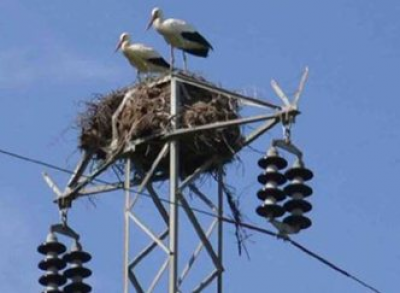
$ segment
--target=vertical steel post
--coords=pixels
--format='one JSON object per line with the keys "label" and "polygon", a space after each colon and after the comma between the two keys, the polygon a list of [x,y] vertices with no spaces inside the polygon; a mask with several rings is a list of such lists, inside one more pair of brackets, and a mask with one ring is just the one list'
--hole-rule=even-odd
{"label": "vertical steel post", "polygon": [[[220,165],[218,171],[218,241],[217,246],[218,252],[218,257],[221,265],[222,267],[223,261],[223,219],[222,221],[223,213],[223,169],[222,165]],[[223,272],[222,270],[218,272],[217,287],[217,291],[218,293],[222,293],[223,291]]]}
{"label": "vertical steel post", "polygon": [[[170,259],[169,268],[169,293],[177,293],[178,291],[177,284],[178,286],[178,215],[178,201],[179,175],[179,141],[175,138],[170,143],[170,199],[169,238]],[[171,123],[172,129],[176,129],[180,126],[178,124],[179,102],[179,94],[177,81],[175,77],[171,77]]]}
{"label": "vertical steel post", "polygon": [[128,157],[125,162],[125,174],[124,189],[125,197],[124,220],[124,267],[123,276],[124,284],[123,293],[129,293],[129,249],[130,227],[130,221],[129,217],[130,207],[130,181],[131,165],[131,161]]}

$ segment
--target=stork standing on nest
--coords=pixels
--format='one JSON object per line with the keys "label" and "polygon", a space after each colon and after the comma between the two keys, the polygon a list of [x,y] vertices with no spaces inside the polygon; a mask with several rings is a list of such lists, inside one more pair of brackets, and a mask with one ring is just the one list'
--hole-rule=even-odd
{"label": "stork standing on nest", "polygon": [[162,35],[171,48],[171,66],[174,66],[174,48],[181,49],[183,53],[184,67],[187,71],[187,62],[186,53],[205,58],[208,56],[209,51],[213,49],[212,45],[191,25],[182,20],[170,18],[168,19],[164,19],[162,10],[157,7],[152,10],[151,18],[147,27],[147,31],[150,27],[154,26],[155,30]]}
{"label": "stork standing on nest", "polygon": [[168,62],[154,49],[150,47],[143,44],[135,43],[132,44],[128,33],[122,33],[116,48],[115,51],[116,52],[121,49],[122,52],[129,62],[133,66],[137,69],[137,77],[140,82],[141,78],[141,73],[160,72],[164,72],[169,70],[170,66]]}

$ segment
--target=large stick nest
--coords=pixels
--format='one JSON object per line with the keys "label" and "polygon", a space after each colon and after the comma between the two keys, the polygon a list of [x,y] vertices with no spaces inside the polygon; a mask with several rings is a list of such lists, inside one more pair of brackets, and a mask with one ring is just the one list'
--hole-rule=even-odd
{"label": "large stick nest", "polygon": [[[119,146],[126,146],[128,142],[162,133],[166,133],[171,130],[171,121],[176,118],[180,128],[191,128],[212,123],[226,121],[239,118],[237,102],[233,99],[192,85],[186,85],[179,87],[181,101],[179,115],[171,118],[170,111],[170,84],[169,80],[164,81],[160,80],[152,82],[143,82],[137,85],[121,89],[99,97],[93,101],[87,102],[85,111],[80,115],[79,124],[81,128],[80,141],[80,148],[95,154],[95,159],[104,159],[108,154],[113,137],[112,117],[128,94],[122,110],[115,121],[117,132],[116,138]],[[207,161],[214,158],[214,162],[205,172],[212,172],[221,164],[225,164],[232,161],[236,152],[242,147],[243,139],[239,125],[227,128],[197,132],[180,138],[181,174],[188,175],[201,166]],[[145,172],[149,170],[165,142],[155,139],[138,146],[132,154],[131,158],[135,168]],[[167,176],[169,171],[168,156],[161,161],[157,171],[158,175]]]}

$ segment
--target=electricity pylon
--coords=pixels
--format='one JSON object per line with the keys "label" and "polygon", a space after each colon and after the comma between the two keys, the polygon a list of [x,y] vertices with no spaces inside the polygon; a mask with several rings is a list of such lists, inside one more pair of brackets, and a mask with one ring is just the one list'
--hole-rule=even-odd
{"label": "electricity pylon", "polygon": [[[232,156],[280,123],[287,130],[299,113],[298,108],[299,99],[308,75],[308,69],[306,68],[293,101],[289,100],[275,81],[271,85],[283,103],[281,107],[260,99],[249,97],[220,88],[184,75],[173,73],[156,83],[170,83],[171,93],[171,128],[159,134],[131,141],[120,147],[116,142],[118,138],[116,120],[126,102],[130,99],[130,95],[126,94],[121,105],[114,115],[112,121],[113,139],[105,160],[93,170],[87,171],[94,154],[84,151],[80,160],[64,191],[60,190],[51,178],[45,173],[44,178],[57,197],[56,201],[63,216],[71,206],[73,201],[85,196],[123,189],[125,195],[124,220],[124,293],[129,293],[132,287],[138,292],[154,292],[161,284],[164,274],[168,276],[164,292],[175,293],[181,292],[185,281],[200,258],[208,258],[211,264],[210,272],[201,272],[203,279],[194,285],[191,292],[200,292],[214,284],[218,293],[223,292],[223,205],[223,194],[224,174],[222,170],[222,164],[216,156],[206,161],[190,175],[182,174],[180,170],[180,162],[184,159],[179,156],[179,149],[185,147],[179,143],[182,137],[208,130],[221,129],[255,123],[259,123],[255,129],[245,135],[241,148],[232,149]],[[188,85],[238,101],[244,106],[255,107],[261,110],[263,114],[188,128],[181,128],[177,118],[181,110],[182,88]],[[132,172],[132,162],[129,158],[136,148],[153,141],[161,142],[163,147],[147,172]],[[185,242],[184,231],[179,230],[183,213],[187,216],[188,222],[195,232],[199,241],[184,265],[180,260],[180,249]],[[121,158],[125,158],[124,182],[96,185],[96,179]],[[219,163],[215,192],[217,196],[208,195],[193,183],[212,165],[217,167]],[[156,172],[160,162],[169,155],[169,199],[164,200],[155,184],[158,179]],[[154,218],[157,214],[164,225],[161,231],[156,231],[160,225],[152,227],[153,221],[140,217],[136,209],[138,204],[143,197],[143,192],[152,199],[152,208],[147,217]],[[206,224],[200,220],[188,202],[188,192],[194,194],[209,210],[209,214],[214,216],[213,220]],[[160,266],[149,282],[149,274],[146,270],[146,279],[140,276],[141,267],[158,251],[162,251],[164,257],[161,265],[150,262],[147,266]],[[142,249],[136,250],[132,248],[135,241],[131,231],[132,226],[143,232],[148,242]],[[212,241],[211,236],[216,231],[216,239]]]}

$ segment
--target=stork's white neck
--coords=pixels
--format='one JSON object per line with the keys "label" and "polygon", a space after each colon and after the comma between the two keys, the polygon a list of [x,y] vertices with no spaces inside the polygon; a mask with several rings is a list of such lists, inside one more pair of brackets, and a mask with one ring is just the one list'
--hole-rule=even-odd
{"label": "stork's white neck", "polygon": [[122,43],[121,47],[122,51],[124,51],[129,47],[131,43],[130,44],[130,40],[126,40]]}
{"label": "stork's white neck", "polygon": [[161,15],[155,19],[153,23],[154,26],[156,30],[160,30],[164,21],[164,19],[162,15]]}

